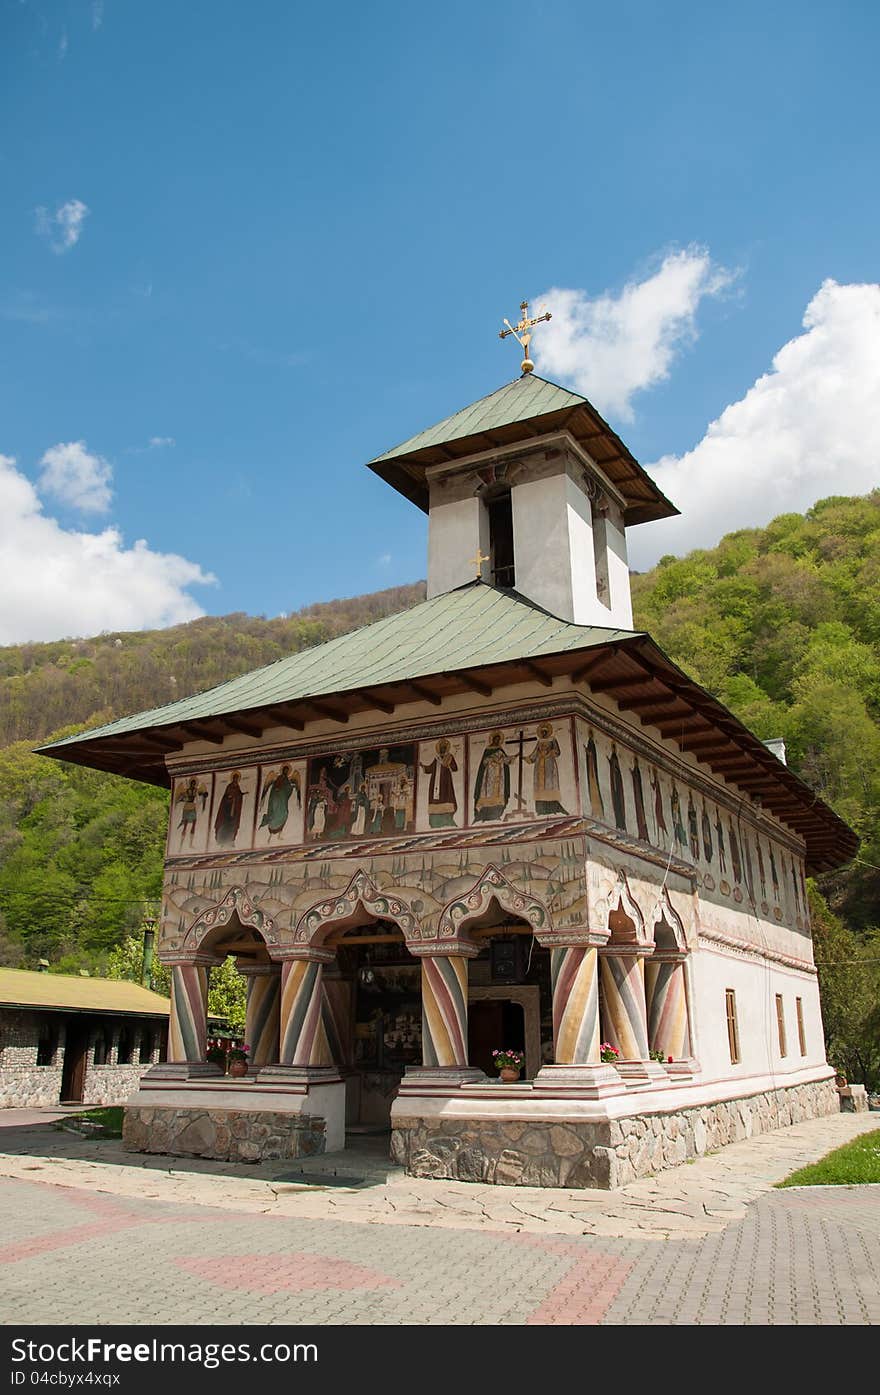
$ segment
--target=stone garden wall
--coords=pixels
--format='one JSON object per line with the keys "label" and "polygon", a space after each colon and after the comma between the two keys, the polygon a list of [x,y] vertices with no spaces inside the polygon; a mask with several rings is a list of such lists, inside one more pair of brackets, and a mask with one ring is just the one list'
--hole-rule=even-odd
{"label": "stone garden wall", "polygon": [[404,1166],[409,1175],[520,1186],[615,1188],[682,1163],[737,1140],[840,1111],[839,1096],[831,1079],[674,1112],[636,1115],[618,1120],[591,1122],[550,1122],[533,1120],[404,1118],[396,1119],[391,1144],[392,1160]]}

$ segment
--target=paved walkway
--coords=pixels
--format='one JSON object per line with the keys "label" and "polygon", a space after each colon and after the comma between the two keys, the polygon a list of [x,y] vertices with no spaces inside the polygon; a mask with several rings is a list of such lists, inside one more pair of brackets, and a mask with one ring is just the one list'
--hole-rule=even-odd
{"label": "paved walkway", "polygon": [[[410,1179],[380,1160],[377,1146],[311,1161],[300,1175],[292,1164],[248,1168],[127,1155],[112,1141],[84,1140],[41,1122],[14,1120],[6,1110],[0,1129],[0,1302],[6,1322],[103,1322],[360,1323],[868,1323],[880,1321],[880,1186],[772,1191],[774,1181],[880,1122],[875,1116],[840,1115],[762,1136],[614,1193],[485,1187]],[[340,1170],[352,1186],[338,1187]]]}

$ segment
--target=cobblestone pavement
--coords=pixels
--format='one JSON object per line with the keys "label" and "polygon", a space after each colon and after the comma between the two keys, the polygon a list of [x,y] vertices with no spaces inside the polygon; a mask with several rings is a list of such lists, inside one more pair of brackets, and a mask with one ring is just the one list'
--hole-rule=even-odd
{"label": "cobblestone pavement", "polygon": [[6,1324],[89,1323],[498,1324],[862,1324],[880,1321],[880,1187],[812,1189],[766,1193],[748,1207],[745,1217],[697,1239],[611,1238],[406,1224],[384,1225],[261,1213],[124,1196],[19,1179],[1,1180],[0,1304]]}
{"label": "cobblestone pavement", "polygon": [[519,1324],[862,1324],[880,1321],[880,1187],[771,1190],[774,1180],[879,1123],[876,1116],[836,1116],[745,1141],[693,1164],[611,1193],[480,1187],[407,1178],[380,1159],[381,1140],[307,1163],[301,1175],[291,1163],[258,1169],[127,1155],[112,1141],[84,1140],[43,1122],[49,1115],[14,1118],[6,1111],[0,1121],[0,1306],[5,1323],[183,1323]]}

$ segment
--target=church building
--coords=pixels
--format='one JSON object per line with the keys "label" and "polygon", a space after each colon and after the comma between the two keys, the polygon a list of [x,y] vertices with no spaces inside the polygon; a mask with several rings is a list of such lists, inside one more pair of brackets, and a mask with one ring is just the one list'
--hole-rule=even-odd
{"label": "church building", "polygon": [[[771,750],[632,625],[626,530],[678,512],[587,399],[534,375],[527,354],[522,376],[370,462],[370,469],[429,516],[428,598],[420,605],[201,693],[44,747],[50,756],[171,788],[159,955],[174,971],[168,1059],[149,1068],[126,1108],[125,1141],[132,1150],[233,1159],[285,1158],[344,1147],[347,1129],[389,1129],[391,1157],[415,1175],[525,1185],[613,1187],[748,1135],[839,1109],[825,1048],[804,878],[851,860],[857,837]],[[233,1080],[206,1058],[208,974],[230,954],[248,980],[248,1074]],[[520,1078],[501,1080],[493,1052],[521,1053]]]}

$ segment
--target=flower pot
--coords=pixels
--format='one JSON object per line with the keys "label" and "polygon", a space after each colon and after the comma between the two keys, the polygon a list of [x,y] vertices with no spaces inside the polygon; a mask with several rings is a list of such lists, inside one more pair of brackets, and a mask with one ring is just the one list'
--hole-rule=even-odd
{"label": "flower pot", "polygon": [[229,1076],[235,1078],[242,1078],[248,1075],[248,1064],[246,1060],[238,1059],[232,1059],[229,1063],[228,1072]]}
{"label": "flower pot", "polygon": [[515,1067],[502,1067],[499,1072],[500,1080],[505,1083],[512,1083],[518,1080],[520,1076],[520,1069]]}

